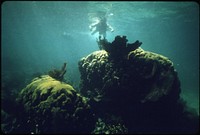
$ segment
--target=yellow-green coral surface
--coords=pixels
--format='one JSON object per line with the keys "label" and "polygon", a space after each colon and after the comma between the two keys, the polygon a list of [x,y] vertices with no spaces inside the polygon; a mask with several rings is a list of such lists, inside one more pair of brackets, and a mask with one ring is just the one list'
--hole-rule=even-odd
{"label": "yellow-green coral surface", "polygon": [[90,107],[87,103],[86,98],[81,96],[72,86],[56,80],[51,77],[46,75],[33,79],[31,83],[24,88],[20,93],[18,100],[21,105],[25,108],[23,113],[27,116],[25,120],[26,124],[35,125],[39,125],[37,130],[33,128],[30,128],[30,132],[35,131],[42,133],[70,133],[89,132],[91,126],[88,125],[93,124],[88,122],[90,114]]}

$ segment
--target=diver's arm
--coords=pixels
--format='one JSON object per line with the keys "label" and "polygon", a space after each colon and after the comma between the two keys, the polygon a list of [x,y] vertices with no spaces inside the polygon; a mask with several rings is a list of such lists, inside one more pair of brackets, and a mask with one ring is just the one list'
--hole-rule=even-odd
{"label": "diver's arm", "polygon": [[96,23],[91,23],[93,24],[89,25],[89,29],[92,30],[92,28],[96,27],[97,26],[99,22],[94,22]]}
{"label": "diver's arm", "polygon": [[97,24],[96,23],[92,23],[92,24],[88,26],[91,28],[92,28],[96,26]]}
{"label": "diver's arm", "polygon": [[114,29],[111,25],[107,24],[108,31],[109,29],[112,33],[114,30]]}

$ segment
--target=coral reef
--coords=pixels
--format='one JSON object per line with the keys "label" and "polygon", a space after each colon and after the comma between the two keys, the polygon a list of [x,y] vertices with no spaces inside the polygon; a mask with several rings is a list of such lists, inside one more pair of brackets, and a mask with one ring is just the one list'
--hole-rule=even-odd
{"label": "coral reef", "polygon": [[112,56],[112,59],[116,59],[116,60],[126,57],[129,52],[134,50],[141,46],[142,42],[139,42],[138,40],[134,43],[127,43],[128,41],[126,38],[126,36],[116,36],[114,41],[111,43],[108,42],[105,38],[101,39],[101,36],[99,36],[99,40],[97,40],[97,41],[99,48],[104,50],[108,52],[108,56],[109,54],[111,58]]}
{"label": "coral reef", "polygon": [[[97,51],[91,54],[86,57],[81,59],[79,63],[79,67],[81,75],[81,91],[85,96],[95,99],[93,100],[98,100],[101,98],[106,99],[116,98],[117,101],[121,98],[123,93],[127,98],[126,93],[132,93],[133,95],[137,94],[137,98],[130,97],[130,99],[126,98],[127,102],[133,102],[138,101],[142,102],[151,101],[156,101],[163,96],[171,95],[168,93],[172,92],[176,100],[178,97],[180,92],[179,81],[177,77],[177,74],[173,67],[173,63],[167,58],[161,55],[150,52],[145,51],[140,48],[136,49],[136,50],[129,52],[127,59],[120,60],[116,62],[109,58],[109,56],[107,52],[103,50],[101,51]],[[172,90],[173,87],[177,87],[173,91]]]}
{"label": "coral reef", "polygon": [[98,118],[98,122],[97,120],[94,131],[93,130],[92,134],[126,134],[128,133],[128,129],[122,124],[121,123],[105,122],[105,120],[103,120],[100,118]]}
{"label": "coral reef", "polygon": [[[139,42],[130,49],[124,49],[127,41],[125,37],[117,37],[111,44],[104,40],[99,41],[105,50],[96,51],[83,58],[79,62],[79,68],[81,76],[80,90],[82,94],[90,99],[89,103],[97,115],[100,115],[106,112],[114,115],[121,116],[125,123],[125,125],[128,129],[129,133],[189,133],[197,131],[198,127],[197,121],[185,117],[184,106],[180,101],[180,97],[179,96],[181,91],[180,86],[180,82],[176,71],[173,66],[173,64],[167,57],[151,52],[145,51],[141,48]],[[114,48],[116,44],[118,47]],[[173,109],[173,112],[169,111]]]}
{"label": "coral reef", "polygon": [[20,92],[18,100],[17,100],[20,106],[20,112],[17,118],[19,125],[13,132],[21,133],[32,133],[30,132],[37,133],[87,133],[92,131],[94,123],[93,122],[91,109],[87,102],[87,99],[75,91],[72,86],[69,85],[56,80],[51,77],[47,75],[45,75],[38,78],[33,79],[31,83],[29,84]]}
{"label": "coral reef", "polygon": [[[104,50],[96,51],[81,59],[78,64],[81,76],[80,89],[80,93],[75,90],[72,86],[63,82],[65,72],[67,63],[62,66],[61,70],[54,69],[48,73],[50,75],[41,75],[37,73],[35,79],[23,89],[19,93],[17,100],[7,100],[6,94],[2,97],[4,105],[1,111],[2,122],[1,126],[4,133],[30,134],[69,133],[115,134],[140,133],[194,133],[199,131],[199,116],[194,113],[191,113],[191,109],[187,108],[185,103],[179,96],[181,91],[179,78],[171,60],[159,54],[143,50],[140,46],[142,43],[138,41],[131,44],[127,43],[126,36],[116,36],[114,41],[110,43],[105,39],[101,39],[97,40],[98,46]],[[6,105],[10,105],[11,109],[7,109]],[[7,86],[3,85],[4,93]]]}
{"label": "coral reef", "polygon": [[48,75],[54,78],[54,79],[58,79],[56,80],[62,81],[64,77],[64,75],[66,72],[66,67],[67,63],[64,63],[61,69],[62,70],[59,70],[55,69],[48,72]]}

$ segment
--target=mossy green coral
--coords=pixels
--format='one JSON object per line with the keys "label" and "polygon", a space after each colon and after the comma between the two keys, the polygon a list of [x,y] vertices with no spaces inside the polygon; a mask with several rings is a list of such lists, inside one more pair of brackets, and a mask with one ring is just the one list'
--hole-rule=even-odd
{"label": "mossy green coral", "polygon": [[[83,132],[81,133],[89,132],[93,126],[91,126],[92,122],[91,111],[86,98],[81,96],[72,86],[56,80],[51,77],[46,75],[36,78],[25,88],[20,92],[18,100],[19,104],[24,108],[23,112],[25,114],[20,118],[23,118],[23,121],[28,121],[33,125],[39,125],[37,130],[41,133],[72,133]],[[29,127],[30,128],[27,133],[34,131],[34,126],[33,128]],[[27,116],[28,117],[24,117],[24,115]],[[22,126],[24,126],[22,121]]]}

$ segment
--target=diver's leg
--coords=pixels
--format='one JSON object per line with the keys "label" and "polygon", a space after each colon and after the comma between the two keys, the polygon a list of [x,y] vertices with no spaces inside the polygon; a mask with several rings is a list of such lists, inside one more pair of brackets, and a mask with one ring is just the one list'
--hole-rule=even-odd
{"label": "diver's leg", "polygon": [[94,35],[97,31],[98,30],[94,30],[91,34],[92,35]]}
{"label": "diver's leg", "polygon": [[102,34],[104,39],[106,38],[106,32]]}

